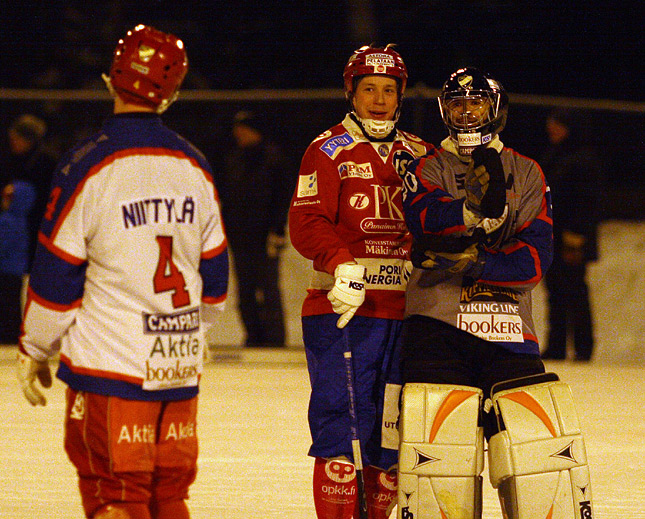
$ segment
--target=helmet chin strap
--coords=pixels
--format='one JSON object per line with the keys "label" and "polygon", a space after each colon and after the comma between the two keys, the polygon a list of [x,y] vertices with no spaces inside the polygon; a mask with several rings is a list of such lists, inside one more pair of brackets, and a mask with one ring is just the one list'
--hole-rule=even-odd
{"label": "helmet chin strap", "polygon": [[112,97],[116,97],[117,94],[111,82],[110,78],[107,74],[103,73],[102,73],[101,77],[105,83],[107,88],[109,92]]}
{"label": "helmet chin strap", "polygon": [[371,140],[374,139],[379,140],[387,138],[395,129],[398,118],[391,120],[380,120],[364,118],[359,117],[354,110],[350,114],[355,121],[359,124],[367,138]]}

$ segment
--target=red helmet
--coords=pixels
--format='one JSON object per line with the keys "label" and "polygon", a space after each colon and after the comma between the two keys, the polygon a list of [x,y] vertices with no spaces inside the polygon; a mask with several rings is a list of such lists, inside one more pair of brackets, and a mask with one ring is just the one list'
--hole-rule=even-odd
{"label": "red helmet", "polygon": [[138,25],[119,41],[115,50],[109,77],[111,85],[124,101],[135,104],[148,106],[163,111],[176,97],[179,88],[188,70],[188,61],[183,42],[173,35],[165,33],[145,25]]}
{"label": "red helmet", "polygon": [[400,87],[400,95],[404,93],[406,87],[408,75],[407,69],[400,55],[392,48],[393,44],[388,44],[385,48],[381,48],[368,46],[364,46],[356,50],[350,58],[345,66],[343,75],[345,92],[347,96],[353,93],[355,79],[365,75],[382,75],[391,76],[398,80]]}

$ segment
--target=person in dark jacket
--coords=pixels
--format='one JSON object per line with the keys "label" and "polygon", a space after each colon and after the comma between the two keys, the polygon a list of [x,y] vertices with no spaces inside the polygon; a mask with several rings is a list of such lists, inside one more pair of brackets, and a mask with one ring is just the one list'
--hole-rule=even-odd
{"label": "person in dark jacket", "polygon": [[33,207],[36,196],[35,188],[28,182],[17,180],[4,186],[2,190],[2,210],[0,214],[0,344],[17,344],[19,336],[22,317],[21,304],[21,292],[23,275],[27,272],[30,258],[29,253],[30,238],[29,229],[29,215]]}
{"label": "person in dark jacket", "polygon": [[1,160],[2,185],[6,185],[14,180],[22,180],[30,183],[36,189],[36,199],[28,216],[29,248],[29,272],[35,251],[38,230],[48,201],[51,181],[57,160],[56,154],[45,145],[45,141],[48,129],[45,121],[34,114],[24,113],[13,120],[7,131],[7,140],[6,151]]}
{"label": "person in dark jacket", "polygon": [[549,114],[546,123],[546,130],[550,144],[539,162],[542,167],[552,194],[554,245],[554,255],[553,262],[545,278],[548,293],[549,315],[549,327],[547,347],[542,354],[543,359],[567,359],[567,340],[572,339],[575,360],[586,361],[591,359],[594,347],[593,322],[588,288],[586,280],[587,264],[598,258],[597,243],[597,228],[602,212],[601,166],[599,158],[584,136],[586,126],[581,115],[570,109],[556,109]]}
{"label": "person in dark jacket", "polygon": [[218,169],[217,185],[221,196],[223,216],[237,277],[239,310],[246,335],[245,347],[285,347],[285,323],[279,281],[280,256],[287,243],[285,232],[290,197],[295,185],[296,174],[289,166],[282,148],[269,138],[269,131],[258,113],[242,109],[234,115],[232,129],[233,145],[223,159],[223,163]]}

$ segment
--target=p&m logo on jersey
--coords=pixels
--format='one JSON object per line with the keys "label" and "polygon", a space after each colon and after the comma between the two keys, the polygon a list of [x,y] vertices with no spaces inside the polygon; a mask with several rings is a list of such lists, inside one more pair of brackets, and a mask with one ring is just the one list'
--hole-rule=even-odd
{"label": "p&m logo on jersey", "polygon": [[311,174],[307,175],[299,175],[298,180],[297,193],[297,197],[300,198],[316,196],[318,194],[317,177],[317,171],[315,171]]}

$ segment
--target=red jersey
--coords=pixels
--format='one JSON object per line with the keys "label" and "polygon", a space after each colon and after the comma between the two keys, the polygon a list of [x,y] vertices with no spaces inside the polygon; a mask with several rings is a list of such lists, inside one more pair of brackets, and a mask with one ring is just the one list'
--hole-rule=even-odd
{"label": "red jersey", "polygon": [[348,114],[343,121],[318,137],[310,144],[302,160],[297,186],[292,199],[289,215],[290,241],[300,254],[313,261],[313,275],[302,310],[302,316],[334,313],[326,295],[334,283],[333,273],[338,264],[354,260],[367,268],[365,301],[357,311],[357,315],[393,319],[403,319],[405,289],[411,268],[408,258],[411,245],[411,237],[406,227],[402,207],[402,186],[396,167],[399,163],[426,155],[435,149],[432,145],[411,134],[397,130],[393,140],[372,142],[365,137],[359,125]]}

